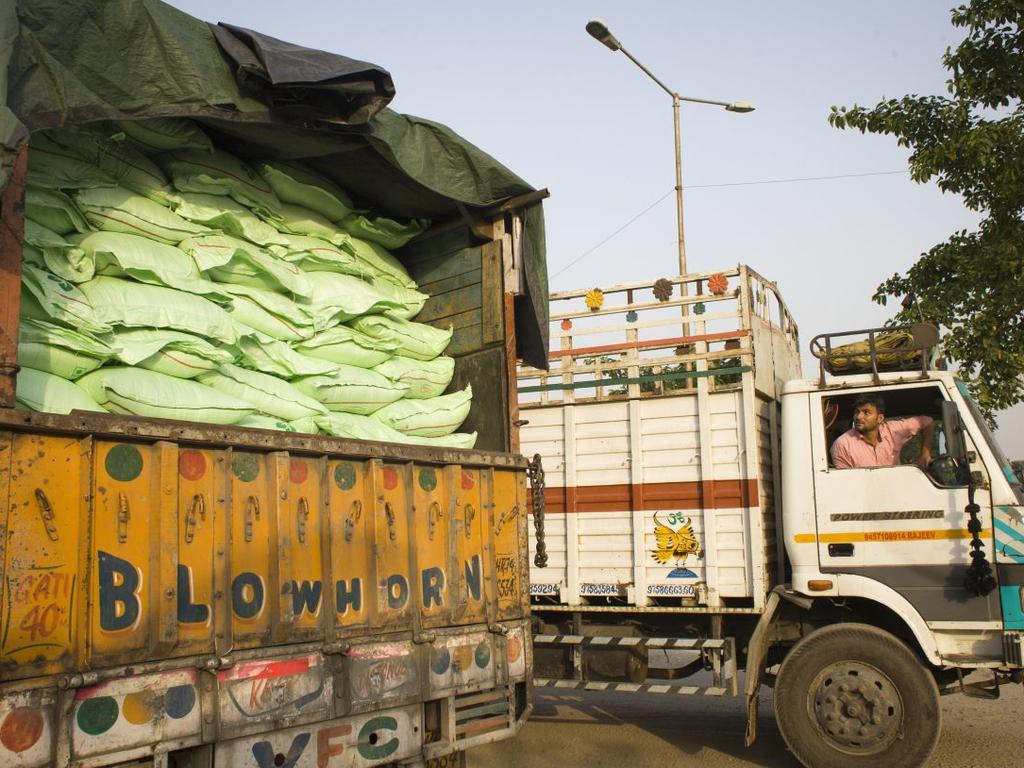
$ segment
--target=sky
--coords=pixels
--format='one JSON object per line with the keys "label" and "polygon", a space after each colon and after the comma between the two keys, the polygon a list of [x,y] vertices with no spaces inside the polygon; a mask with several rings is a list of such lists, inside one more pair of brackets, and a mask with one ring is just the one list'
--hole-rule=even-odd
{"label": "sky", "polygon": [[[946,93],[941,55],[965,36],[949,22],[952,0],[861,1],[856,3],[756,2],[520,0],[514,3],[448,1],[363,3],[244,0],[171,0],[171,4],[197,17],[252,28],[278,38],[377,64],[391,72],[398,92],[390,107],[449,125],[533,185],[551,190],[545,208],[550,289],[562,290],[649,279],[677,273],[674,147],[671,98],[621,53],[613,53],[585,33],[587,20],[601,18],[626,49],[680,96],[754,103],[756,111],[738,115],[710,105],[682,104],[682,138],[685,230],[689,272],[713,271],[745,263],[777,283],[800,328],[805,375],[813,372],[805,346],[817,333],[879,326],[894,312],[870,301],[877,285],[957,230],[973,228],[979,218],[956,196],[911,181],[906,171],[908,153],[894,138],[833,129],[827,122],[830,105],[873,105],[883,98]],[[1024,458],[1024,405],[1000,416],[999,439],[1010,458]],[[846,177],[811,181],[787,181],[825,176]]]}

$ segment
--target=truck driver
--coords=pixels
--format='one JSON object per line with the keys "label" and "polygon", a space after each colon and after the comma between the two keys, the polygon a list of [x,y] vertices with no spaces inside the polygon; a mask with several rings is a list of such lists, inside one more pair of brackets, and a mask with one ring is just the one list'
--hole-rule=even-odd
{"label": "truck driver", "polygon": [[898,466],[901,449],[919,432],[923,432],[921,452],[916,463],[924,469],[931,460],[931,449],[934,431],[933,419],[928,416],[913,416],[886,422],[884,399],[877,393],[861,395],[854,403],[853,427],[835,440],[831,448],[832,462],[836,468],[861,468]]}

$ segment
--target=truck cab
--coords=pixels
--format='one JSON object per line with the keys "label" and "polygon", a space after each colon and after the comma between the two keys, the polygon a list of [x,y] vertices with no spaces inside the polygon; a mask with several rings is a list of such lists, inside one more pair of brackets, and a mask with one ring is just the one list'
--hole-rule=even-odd
{"label": "truck cab", "polygon": [[[860,765],[864,757],[898,753],[902,764],[920,764],[939,734],[938,694],[959,691],[996,698],[999,683],[1020,681],[1024,559],[1024,502],[1021,486],[962,380],[940,367],[935,329],[906,328],[902,353],[884,352],[883,344],[901,331],[873,329],[817,337],[810,347],[822,365],[818,379],[788,381],[782,393],[782,503],[785,546],[791,571],[788,585],[776,589],[783,600],[799,606],[774,627],[785,657],[775,677],[776,715],[787,744],[805,764]],[[918,431],[890,461],[837,462],[836,439],[863,440],[852,420],[857,403],[878,402],[884,423],[904,437]],[[868,337],[856,347],[834,343],[850,336]],[[965,675],[985,669],[982,681],[964,683]],[[760,623],[773,622],[771,600]],[[791,641],[781,641],[787,623]]]}

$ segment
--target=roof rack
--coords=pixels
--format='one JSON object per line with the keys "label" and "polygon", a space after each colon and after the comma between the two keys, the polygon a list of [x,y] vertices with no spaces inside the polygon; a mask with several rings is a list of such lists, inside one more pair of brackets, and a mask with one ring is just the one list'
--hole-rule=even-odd
{"label": "roof rack", "polygon": [[[936,326],[928,323],[913,324],[821,334],[813,338],[810,343],[810,351],[819,360],[820,386],[825,386],[825,372],[836,376],[872,373],[875,384],[880,383],[879,372],[920,370],[923,378],[930,369],[944,369],[944,362],[938,356],[939,333]],[[867,335],[865,339],[836,346],[835,342],[845,337]]]}

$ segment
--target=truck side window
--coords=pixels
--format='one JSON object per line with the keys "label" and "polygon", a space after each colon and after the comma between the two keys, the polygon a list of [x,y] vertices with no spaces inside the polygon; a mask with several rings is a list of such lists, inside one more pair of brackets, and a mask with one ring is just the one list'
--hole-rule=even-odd
{"label": "truck side window", "polygon": [[940,389],[934,386],[865,390],[823,399],[823,411],[830,470],[853,468],[879,468],[916,464],[941,486],[958,485],[951,463],[941,461],[944,447],[941,443],[941,404],[944,398]]}

